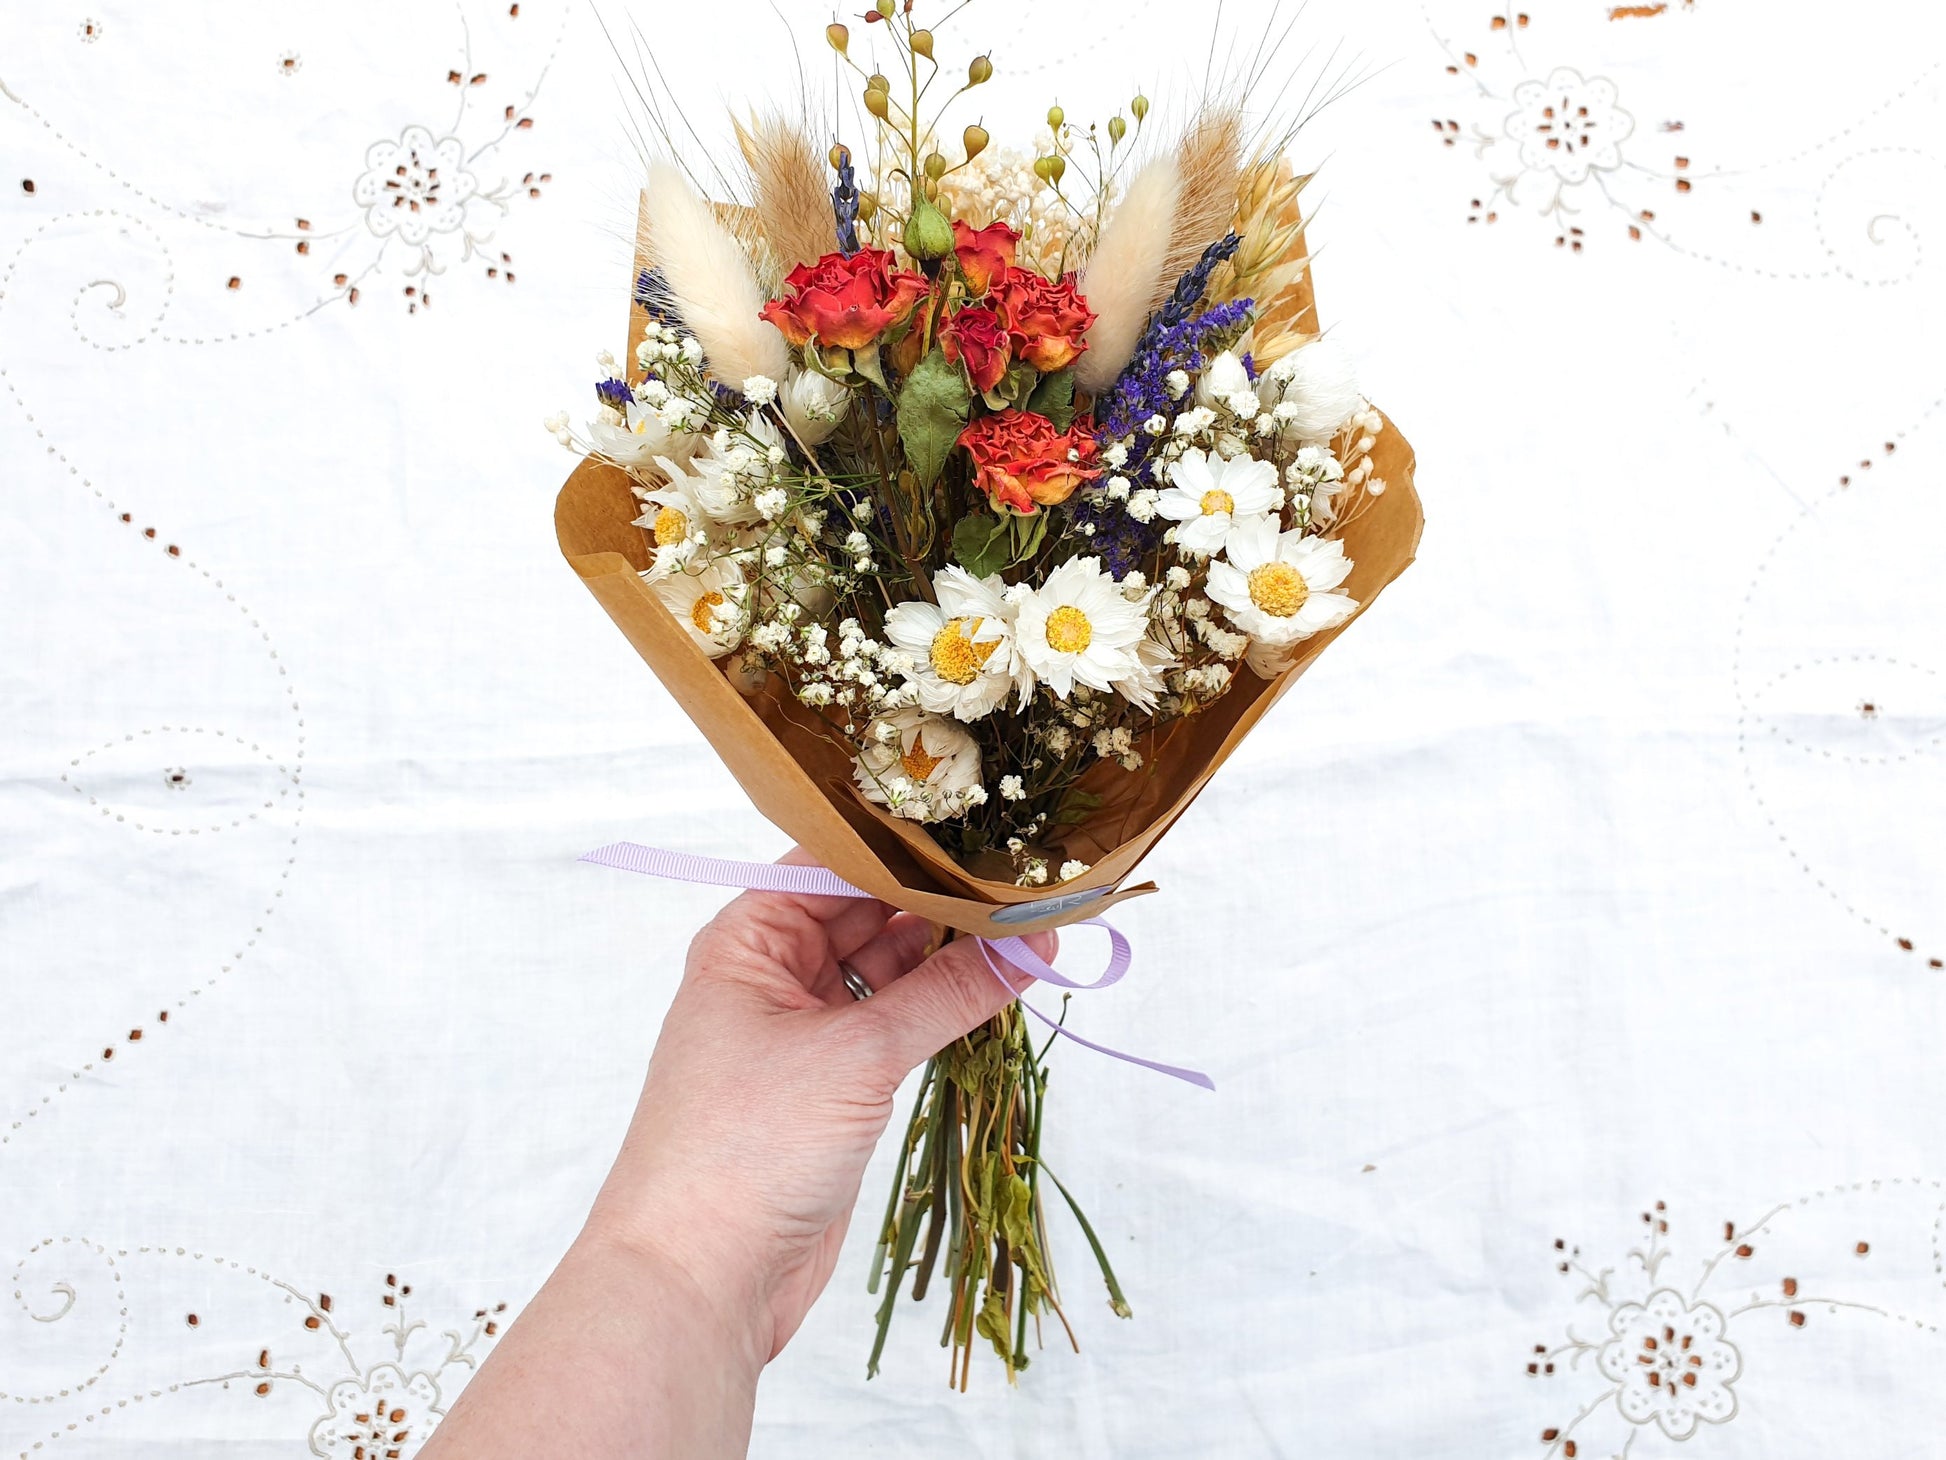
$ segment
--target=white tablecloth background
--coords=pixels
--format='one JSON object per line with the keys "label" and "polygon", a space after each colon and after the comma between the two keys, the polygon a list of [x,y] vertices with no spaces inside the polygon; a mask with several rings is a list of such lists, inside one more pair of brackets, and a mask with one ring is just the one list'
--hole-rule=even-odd
{"label": "white tablecloth background", "polygon": [[[762,1388],[755,1455],[1794,1457],[1946,1453],[1941,1341],[1946,907],[1946,574],[1940,573],[1943,215],[1940,46],[1905,4],[1673,3],[1618,18],[1593,0],[1534,0],[1532,19],[1448,0],[1316,0],[1295,37],[1370,74],[1310,129],[1322,309],[1418,452],[1428,523],[1420,562],[1281,705],[1146,865],[1164,891],[1116,914],[1139,947],[1138,975],[1073,1014],[1091,1036],[1211,1069],[1213,1096],[1071,1049],[1057,1061],[1053,1153],[1109,1242],[1137,1316],[1111,1317],[1077,1236],[1056,1239],[1082,1354],[1051,1348],[1013,1393],[978,1363],[971,1395],[946,1393],[936,1307],[902,1312],[882,1377],[864,1383],[872,1216],[855,1224],[837,1280]],[[753,858],[783,847],[557,557],[548,514],[568,460],[537,425],[557,405],[585,409],[595,349],[620,346],[634,167],[616,58],[579,0],[330,5],[47,0],[0,21],[0,1454],[349,1456],[355,1416],[392,1385],[410,1452],[573,1233],[625,1122],[687,935],[723,898],[575,865],[579,851],[617,838]],[[1051,101],[1097,117],[1145,84],[1163,114],[1201,81],[1207,7],[981,0],[942,34],[995,53],[985,124],[1018,139]],[[796,88],[780,26],[762,0],[636,7],[679,92],[720,137],[720,101]],[[377,234],[352,189],[409,125],[459,137],[480,192],[418,244]],[[1687,1410],[1647,1383],[1648,1339],[1708,1358]],[[786,0],[819,78],[824,7]],[[1265,5],[1232,2],[1223,23],[1252,52]],[[1547,122],[1594,129],[1593,149],[1547,149]]]}

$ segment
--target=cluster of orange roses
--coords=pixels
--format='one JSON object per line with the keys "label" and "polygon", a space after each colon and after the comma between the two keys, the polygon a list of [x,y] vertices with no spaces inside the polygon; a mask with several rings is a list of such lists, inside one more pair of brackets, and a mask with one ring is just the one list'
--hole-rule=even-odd
{"label": "cluster of orange roses", "polygon": [[[765,305],[761,313],[799,349],[812,344],[855,352],[873,348],[908,325],[893,356],[917,355],[934,337],[947,362],[964,370],[971,394],[999,407],[996,395],[1018,364],[1036,373],[1020,381],[1024,386],[1067,369],[1087,348],[1086,333],[1096,318],[1068,275],[1056,280],[1014,263],[1020,234],[1004,221],[977,230],[957,219],[952,224],[957,277],[965,284],[961,295],[939,289],[921,273],[896,269],[891,251],[863,248],[848,256],[833,253],[791,270],[784,280],[788,295]],[[995,508],[1025,516],[1065,501],[1078,487],[1099,475],[1093,422],[1084,416],[1061,428],[1047,415],[1009,403],[971,420],[958,440],[973,461],[975,480]],[[1010,395],[1023,401],[1031,390],[1016,387]],[[934,298],[934,310],[920,313],[920,303]]]}

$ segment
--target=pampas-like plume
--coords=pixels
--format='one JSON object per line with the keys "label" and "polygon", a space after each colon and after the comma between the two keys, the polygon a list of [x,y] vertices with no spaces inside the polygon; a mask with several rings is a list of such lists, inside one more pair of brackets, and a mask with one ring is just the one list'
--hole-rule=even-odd
{"label": "pampas-like plume", "polygon": [[712,207],[695,192],[679,168],[664,160],[650,164],[643,212],[648,255],[663,274],[683,322],[703,347],[711,376],[735,389],[746,379],[761,375],[781,383],[788,375],[789,355],[783,335],[759,314],[766,300],[746,252]]}
{"label": "pampas-like plume", "polygon": [[1197,263],[1205,249],[1225,236],[1235,217],[1242,170],[1243,133],[1240,114],[1232,107],[1205,112],[1178,145],[1176,160],[1181,179],[1181,196],[1176,211],[1164,266],[1165,273],[1164,292]]}
{"label": "pampas-like plume", "polygon": [[1075,363],[1077,388],[1098,396],[1112,384],[1129,361],[1150,313],[1158,306],[1174,283],[1166,268],[1183,182],[1176,155],[1166,154],[1147,163],[1131,178],[1125,194],[1103,225],[1085,269],[1082,285],[1089,306],[1097,316],[1087,335],[1088,348]]}
{"label": "pampas-like plume", "polygon": [[809,263],[837,249],[836,223],[822,156],[803,130],[774,115],[748,123],[735,122],[738,143],[751,177],[761,229],[780,274],[801,263]]}

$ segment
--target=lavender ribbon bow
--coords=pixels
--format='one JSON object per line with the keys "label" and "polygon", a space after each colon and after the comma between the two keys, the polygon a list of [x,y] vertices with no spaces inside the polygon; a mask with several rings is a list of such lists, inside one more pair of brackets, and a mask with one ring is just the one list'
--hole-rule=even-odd
{"label": "lavender ribbon bow", "polygon": [[[668,880],[757,891],[864,899],[872,896],[822,867],[726,860],[647,847],[620,841],[587,853],[579,860]],[[1132,964],[1132,949],[1126,937],[1103,918],[1089,918],[1078,925],[1102,928],[1110,938],[1110,959],[1104,972],[1090,983],[1073,980],[1060,973],[1017,936],[975,940],[994,979],[1013,992],[1001,971],[1002,962],[1042,982],[1074,991],[1108,988],[1121,980]],[[1148,1068],[1212,1091],[1215,1084],[1205,1073],[1121,1052],[1089,1040],[1020,999],[1021,1006],[1058,1035],[1111,1058]]]}

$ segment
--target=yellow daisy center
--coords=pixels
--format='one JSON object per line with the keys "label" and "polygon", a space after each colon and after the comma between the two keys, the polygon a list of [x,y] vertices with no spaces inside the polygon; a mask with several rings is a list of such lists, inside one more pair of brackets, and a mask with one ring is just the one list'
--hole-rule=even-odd
{"label": "yellow daisy center", "polygon": [[1082,611],[1070,605],[1061,605],[1050,613],[1046,622],[1046,639],[1050,648],[1059,653],[1080,653],[1086,651],[1092,640],[1093,631],[1090,621]]}
{"label": "yellow daisy center", "polygon": [[922,735],[915,735],[912,746],[901,755],[900,766],[907,776],[917,783],[925,784],[944,758],[932,756],[925,750]]}
{"label": "yellow daisy center", "polygon": [[997,646],[997,641],[976,643],[966,635],[971,620],[956,618],[947,621],[934,637],[930,647],[930,662],[939,679],[957,685],[968,685],[976,679]]}
{"label": "yellow daisy center", "polygon": [[1235,502],[1232,494],[1220,489],[1212,489],[1204,494],[1200,502],[1201,511],[1206,515],[1221,513],[1235,513]]}
{"label": "yellow daisy center", "polygon": [[1248,578],[1248,590],[1251,601],[1260,610],[1274,617],[1287,618],[1294,616],[1309,598],[1309,587],[1296,568],[1286,562],[1274,561],[1262,565],[1251,571]]}
{"label": "yellow daisy center", "polygon": [[711,591],[700,596],[692,607],[691,620],[698,632],[705,635],[714,634],[713,610],[725,602],[724,595],[719,592]]}
{"label": "yellow daisy center", "polygon": [[672,506],[665,506],[657,513],[652,526],[653,537],[658,546],[669,546],[682,542],[688,534],[688,518],[681,510]]}

